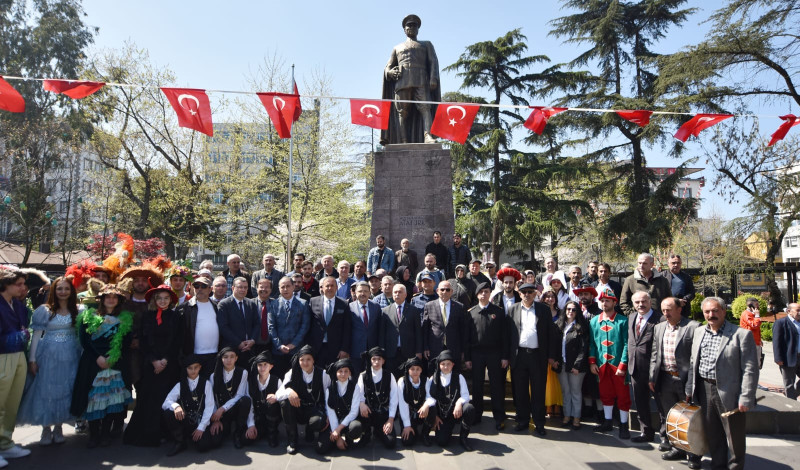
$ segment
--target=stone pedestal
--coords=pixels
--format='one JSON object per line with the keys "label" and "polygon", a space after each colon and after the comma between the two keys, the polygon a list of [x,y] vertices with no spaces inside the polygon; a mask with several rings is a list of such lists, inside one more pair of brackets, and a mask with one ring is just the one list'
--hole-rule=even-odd
{"label": "stone pedestal", "polygon": [[442,149],[441,144],[391,144],[386,146],[383,152],[376,152],[372,221],[371,226],[370,247],[375,246],[375,237],[379,234],[386,236],[386,245],[395,251],[401,249],[400,242],[404,237],[410,240],[412,249],[418,253],[420,270],[424,265],[424,247],[432,241],[432,233],[438,229],[443,235],[442,242],[448,247],[454,231],[454,218],[451,162],[450,150]]}

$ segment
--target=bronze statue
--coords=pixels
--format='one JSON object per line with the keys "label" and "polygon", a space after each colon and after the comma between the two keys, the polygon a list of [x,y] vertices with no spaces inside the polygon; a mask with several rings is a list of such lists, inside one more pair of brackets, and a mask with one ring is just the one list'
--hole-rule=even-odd
{"label": "bronze statue", "polygon": [[[394,47],[389,61],[384,70],[383,91],[382,95],[383,99],[441,102],[438,61],[433,45],[428,41],[418,41],[417,37],[421,22],[419,16],[411,14],[405,17],[402,22],[403,28],[407,37],[406,41]],[[429,134],[436,108],[427,103],[396,102],[390,120],[389,129],[381,132],[381,144],[408,143],[432,143],[436,140]]]}

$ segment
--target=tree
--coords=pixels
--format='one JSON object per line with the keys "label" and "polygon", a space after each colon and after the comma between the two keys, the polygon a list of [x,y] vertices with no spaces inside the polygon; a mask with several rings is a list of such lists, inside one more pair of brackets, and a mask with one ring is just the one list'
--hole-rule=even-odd
{"label": "tree", "polygon": [[[565,43],[589,47],[564,66],[553,67],[549,84],[541,93],[558,95],[555,105],[596,109],[670,110],[670,96],[659,92],[655,85],[659,77],[653,45],[672,27],[681,25],[693,10],[680,8],[686,0],[670,0],[627,2],[612,0],[590,2],[566,0],[564,6],[578,12],[552,21],[551,35],[568,38]],[[666,126],[675,119],[657,115],[646,127],[640,127],[612,113],[561,113],[552,119],[553,125],[586,138],[573,140],[567,145],[587,147],[586,159],[611,163],[605,169],[609,177],[588,194],[597,196],[601,192],[614,192],[625,198],[623,209],[605,220],[601,232],[604,245],[622,250],[647,251],[657,243],[669,243],[676,227],[693,212],[695,200],[674,197],[674,186],[680,176],[668,178],[654,190],[655,178],[646,168],[645,149],[665,144],[672,139]],[[675,156],[680,155],[681,147],[673,147]]]}

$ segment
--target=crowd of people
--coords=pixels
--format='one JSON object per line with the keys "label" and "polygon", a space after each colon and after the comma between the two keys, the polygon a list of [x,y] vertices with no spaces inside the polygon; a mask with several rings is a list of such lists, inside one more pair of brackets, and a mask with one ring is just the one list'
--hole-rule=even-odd
{"label": "crowd of people", "polygon": [[[545,260],[546,270],[539,274],[474,258],[457,233],[448,248],[437,231],[422,257],[421,267],[407,239],[395,253],[380,235],[366,259],[352,263],[324,255],[317,264],[295,253],[292,269],[281,273],[272,254],[263,255],[263,269],[249,273],[238,255],[229,255],[226,268],[217,275],[209,260],[196,270],[161,258],[134,265],[81,261],[40,290],[46,299],[30,313],[25,303],[29,273],[12,266],[0,266],[0,355],[4,373],[0,379],[0,466],[31,451],[13,443],[12,434],[16,423],[42,426],[40,445],[64,443],[63,424],[74,422],[79,431],[88,432],[87,447],[109,446],[118,435],[126,445],[157,446],[169,441],[168,456],[192,447],[205,452],[230,438],[236,448],[264,441],[271,447],[279,446],[282,427],[290,455],[300,450],[299,429],[317,453],[340,452],[377,440],[384,446],[447,445],[458,426],[458,444],[470,451],[469,431],[482,420],[487,400],[497,432],[506,428],[506,383],[510,380],[515,432],[532,432],[544,438],[553,423],[577,431],[585,419],[595,421],[594,432],[612,432],[616,419],[619,437],[641,443],[659,441],[664,460],[688,460],[689,468],[699,468],[701,457],[671,446],[666,434],[666,414],[678,401],[700,404],[713,465],[742,468],[745,454],[745,412],[754,406],[759,369],[753,332],[725,321],[725,301],[711,296],[702,301],[705,326],[689,318],[689,305],[695,293],[691,277],[682,272],[680,256],[670,255],[668,270],[656,271],[652,254],[639,255],[636,272],[619,283],[611,279],[611,266],[594,261],[562,271],[553,257]],[[641,433],[631,438],[628,411],[636,408]],[[654,398],[661,422],[651,422],[650,398]],[[136,405],[126,426],[127,409],[135,395]],[[489,400],[483,399],[487,375]]]}

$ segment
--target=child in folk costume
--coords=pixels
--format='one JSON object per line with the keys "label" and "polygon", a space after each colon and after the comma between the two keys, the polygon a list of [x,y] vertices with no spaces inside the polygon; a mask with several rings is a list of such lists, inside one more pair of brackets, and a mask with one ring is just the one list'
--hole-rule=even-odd
{"label": "child in folk costume", "polygon": [[469,392],[465,379],[459,372],[454,370],[455,358],[450,350],[444,350],[437,358],[438,368],[431,378],[426,383],[428,397],[426,403],[429,407],[437,407],[437,412],[435,428],[435,435],[437,444],[443,447],[447,445],[456,424],[461,424],[459,443],[467,451],[473,450],[468,441],[470,429],[475,417],[475,408],[469,401]]}
{"label": "child in folk costume", "polygon": [[30,372],[34,378],[21,403],[17,418],[18,423],[43,425],[40,445],[48,445],[54,442],[59,444],[65,441],[62,431],[62,423],[71,419],[70,407],[78,364],[81,354],[81,348],[75,328],[75,322],[78,315],[77,294],[76,289],[69,278],[59,277],[50,289],[48,300],[34,311],[32,319],[33,332],[28,360]]}
{"label": "child in folk costume", "polygon": [[361,441],[362,445],[368,443],[373,433],[384,446],[390,449],[396,445],[396,436],[394,428],[394,419],[397,411],[398,401],[397,383],[391,373],[382,369],[385,362],[385,352],[382,347],[377,346],[362,354],[363,363],[371,365],[368,369],[361,373],[358,381],[358,385],[362,392],[363,396],[360,406],[360,410],[364,427],[364,435]]}
{"label": "child in folk costume", "polygon": [[320,437],[321,453],[326,453],[335,445],[338,449],[343,450],[353,446],[354,441],[360,438],[363,432],[362,425],[358,419],[359,405],[362,400],[361,391],[352,375],[353,364],[349,359],[340,359],[327,369],[333,383],[325,390],[325,402],[329,425],[327,432],[323,431]]}
{"label": "child in folk costume", "polygon": [[399,411],[402,423],[402,431],[401,436],[403,445],[411,447],[416,441],[418,431],[422,439],[423,444],[427,446],[431,445],[430,432],[436,420],[436,407],[431,407],[427,402],[426,384],[427,380],[422,373],[424,362],[416,357],[412,357],[403,366],[405,373],[397,382],[398,386],[398,399]]}
{"label": "child in folk costume", "polygon": [[267,350],[261,352],[251,360],[251,366],[248,383],[248,391],[251,402],[251,407],[247,419],[247,428],[244,441],[247,445],[252,444],[261,437],[266,437],[269,447],[278,447],[278,426],[281,421],[281,412],[276,393],[282,385],[282,380],[276,375],[270,373],[275,365],[271,352]]}
{"label": "child in folk costume", "polygon": [[78,367],[70,411],[75,416],[83,416],[89,423],[90,438],[87,448],[110,444],[110,437],[111,426],[114,421],[124,419],[125,406],[133,400],[126,380],[128,376],[124,355],[127,349],[133,321],[131,313],[122,310],[123,294],[113,285],[106,285],[98,295],[99,301],[99,309],[88,309],[78,316],[76,323],[83,351]]}
{"label": "child in folk costume", "polygon": [[218,353],[215,371],[208,379],[211,383],[217,408],[211,418],[213,424],[218,423],[222,425],[222,432],[224,436],[232,431],[234,444],[237,449],[242,447],[241,439],[244,435],[247,427],[247,420],[251,405],[251,401],[247,391],[248,374],[246,370],[235,365],[239,357],[231,347],[225,347]]}
{"label": "child in folk costume", "polygon": [[192,354],[186,357],[183,361],[185,373],[179,382],[170,391],[162,405],[162,413],[164,426],[175,442],[172,448],[168,451],[167,456],[173,456],[186,449],[187,445],[187,439],[191,439],[198,451],[205,451],[219,445],[222,439],[221,426],[218,422],[211,426],[211,417],[215,410],[214,398],[211,383],[200,375],[201,361],[197,356]]}
{"label": "child in folk costume", "polygon": [[[297,452],[298,442],[298,423],[306,424],[305,437],[306,442],[314,442],[314,432],[321,433],[327,428],[327,420],[325,404],[325,391],[330,385],[331,381],[329,376],[320,368],[314,365],[313,349],[308,345],[304,345],[295,355],[292,359],[292,367],[286,374],[282,386],[277,393],[277,397],[281,405],[282,416],[285,423],[288,440],[287,452],[292,455]],[[318,440],[316,448],[317,452],[322,452],[321,444]]]}

